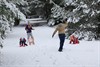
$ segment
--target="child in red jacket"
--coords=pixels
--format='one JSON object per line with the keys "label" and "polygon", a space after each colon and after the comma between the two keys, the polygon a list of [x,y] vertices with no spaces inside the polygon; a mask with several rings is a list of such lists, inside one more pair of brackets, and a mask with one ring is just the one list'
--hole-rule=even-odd
{"label": "child in red jacket", "polygon": [[71,43],[75,44],[79,44],[78,38],[73,35],[71,35],[70,38],[70,45]]}

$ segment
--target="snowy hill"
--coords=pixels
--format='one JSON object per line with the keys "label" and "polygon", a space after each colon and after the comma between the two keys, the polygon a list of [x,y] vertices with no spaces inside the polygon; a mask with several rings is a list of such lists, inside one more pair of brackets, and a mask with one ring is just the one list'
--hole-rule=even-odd
{"label": "snowy hill", "polygon": [[0,66],[1,67],[100,67],[100,42],[98,41],[80,41],[80,44],[77,45],[69,44],[69,40],[66,39],[64,46],[64,48],[63,52],[58,52],[59,43],[59,39],[57,35],[57,33],[53,39],[51,36],[54,30],[54,28],[43,26],[45,27],[34,27],[35,30],[33,30],[33,35],[35,39],[35,45],[31,45],[24,47],[19,47],[19,38],[21,37],[25,37],[26,39],[26,33],[24,27],[17,26],[19,27],[14,27],[12,32],[7,37],[4,42],[4,47],[1,51]]}

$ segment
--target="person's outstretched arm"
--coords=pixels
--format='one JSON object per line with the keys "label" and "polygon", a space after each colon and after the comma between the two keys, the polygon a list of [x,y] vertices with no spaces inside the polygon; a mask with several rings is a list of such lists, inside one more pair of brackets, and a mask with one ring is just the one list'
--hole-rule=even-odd
{"label": "person's outstretched arm", "polygon": [[56,28],[52,35],[53,38],[56,33],[57,31],[57,28]]}
{"label": "person's outstretched arm", "polygon": [[28,27],[26,24],[25,30],[27,31],[27,27]]}

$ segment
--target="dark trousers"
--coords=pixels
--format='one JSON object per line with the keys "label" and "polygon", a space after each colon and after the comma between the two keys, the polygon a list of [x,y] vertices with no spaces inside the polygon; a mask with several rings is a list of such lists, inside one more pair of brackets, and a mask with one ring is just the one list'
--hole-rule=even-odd
{"label": "dark trousers", "polygon": [[59,34],[60,44],[59,51],[62,51],[65,39],[65,34]]}
{"label": "dark trousers", "polygon": [[20,41],[20,46],[27,46],[27,45],[24,41]]}

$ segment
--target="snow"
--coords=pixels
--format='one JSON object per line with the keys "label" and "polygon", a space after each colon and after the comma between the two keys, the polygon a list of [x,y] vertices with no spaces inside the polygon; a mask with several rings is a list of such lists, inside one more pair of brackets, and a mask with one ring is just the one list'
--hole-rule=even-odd
{"label": "snow", "polygon": [[34,18],[30,19],[25,19],[28,21],[32,20],[33,21],[38,20],[42,20],[42,18]]}
{"label": "snow", "polygon": [[97,1],[100,2],[100,0]]}
{"label": "snow", "polygon": [[82,5],[79,7],[86,8],[87,8],[87,5],[85,4],[83,5]]}
{"label": "snow", "polygon": [[51,14],[52,12],[51,17],[56,18],[63,18],[65,14],[64,9],[58,5],[54,3],[53,2],[54,5],[52,9],[51,10]]}
{"label": "snow", "polygon": [[35,30],[33,30],[33,35],[35,39],[35,45],[31,45],[24,47],[19,47],[19,39],[20,37],[24,37],[27,38],[26,33],[24,28],[26,27],[17,26],[19,27],[14,27],[13,30],[7,37],[4,41],[4,47],[1,51],[0,63],[0,67],[100,67],[100,51],[99,53],[100,49],[100,41],[80,41],[80,44],[72,45],[74,44],[69,44],[69,40],[66,39],[65,44],[64,42],[64,47],[63,52],[58,52],[59,44],[59,39],[57,33],[52,39],[52,34],[54,30],[55,29],[50,27],[44,26],[38,27],[34,27]]}
{"label": "snow", "polygon": [[78,17],[69,17],[67,21],[67,22],[71,22],[75,23],[79,21],[80,18]]}
{"label": "snow", "polygon": [[37,23],[44,23],[45,22],[46,24],[47,20],[43,20],[42,18],[31,18],[33,19],[28,19],[20,21],[20,25],[25,25],[29,22],[28,21],[32,24]]}
{"label": "snow", "polygon": [[11,3],[9,3],[5,0],[3,0],[7,8],[9,8],[15,15],[17,17],[22,20],[26,20],[26,19],[25,15],[21,12],[20,11],[16,6],[15,4]]}
{"label": "snow", "polygon": [[74,1],[72,0],[65,0],[66,4],[69,5]]}
{"label": "snow", "polygon": [[85,13],[89,13],[90,9],[84,9],[83,12]]}

